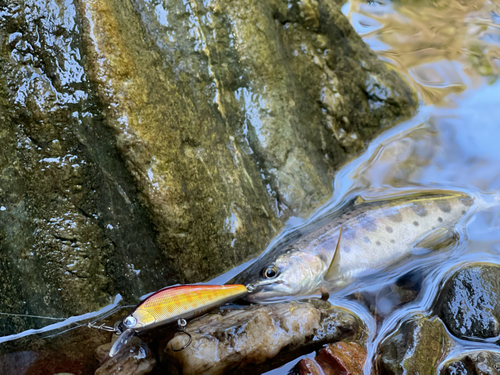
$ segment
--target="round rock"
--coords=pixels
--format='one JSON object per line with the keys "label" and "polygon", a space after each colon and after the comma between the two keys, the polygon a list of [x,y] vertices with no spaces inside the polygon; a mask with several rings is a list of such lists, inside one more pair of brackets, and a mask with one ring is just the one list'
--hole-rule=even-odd
{"label": "round rock", "polygon": [[435,311],[441,318],[451,333],[459,338],[475,340],[498,337],[500,333],[500,299],[500,266],[487,263],[475,263],[458,271],[448,279],[436,303]]}
{"label": "round rock", "polygon": [[435,317],[430,319],[421,315],[415,315],[402,323],[396,331],[381,342],[378,349],[378,355],[375,364],[375,373],[380,374],[435,374],[439,361],[448,353],[450,345],[450,340],[441,321]]}
{"label": "round rock", "polygon": [[442,375],[465,374],[500,374],[500,353],[489,351],[482,351],[469,353],[468,354],[451,359],[444,364],[440,373]]}

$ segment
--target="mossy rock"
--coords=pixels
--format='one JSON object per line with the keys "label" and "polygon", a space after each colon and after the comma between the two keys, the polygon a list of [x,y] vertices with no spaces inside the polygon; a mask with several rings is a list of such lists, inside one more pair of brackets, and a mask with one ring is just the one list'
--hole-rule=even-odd
{"label": "mossy rock", "polygon": [[[1,127],[0,178],[0,282],[1,312],[66,317],[95,310],[109,303],[118,292],[130,303],[146,293],[176,282],[200,282],[221,273],[262,251],[290,215],[306,216],[331,195],[333,171],[379,131],[412,114],[417,102],[414,93],[367,48],[335,3],[327,1],[267,1],[157,2],[112,0],[71,2],[15,0],[1,6],[0,47],[0,113]],[[5,334],[46,325],[49,321],[16,317],[0,321],[0,333]]]}

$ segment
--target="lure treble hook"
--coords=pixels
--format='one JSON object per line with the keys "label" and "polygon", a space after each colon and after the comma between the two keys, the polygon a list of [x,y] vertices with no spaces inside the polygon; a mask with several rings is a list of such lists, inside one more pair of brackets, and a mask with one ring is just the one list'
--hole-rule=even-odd
{"label": "lure treble hook", "polygon": [[177,352],[181,351],[188,347],[191,343],[192,342],[192,338],[191,334],[188,333],[185,328],[187,324],[186,320],[184,319],[180,319],[177,321],[177,325],[178,331],[179,331],[185,334],[189,337],[189,339],[188,343],[183,346],[182,348],[178,349],[174,349],[173,344],[171,344],[171,347],[172,351]]}

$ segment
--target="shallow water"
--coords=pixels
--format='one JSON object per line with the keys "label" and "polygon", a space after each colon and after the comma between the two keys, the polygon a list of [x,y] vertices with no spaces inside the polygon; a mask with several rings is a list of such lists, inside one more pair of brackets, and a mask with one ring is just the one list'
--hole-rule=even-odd
{"label": "shallow water", "polygon": [[[420,95],[421,105],[415,117],[386,131],[369,144],[365,152],[342,168],[335,177],[335,196],[308,220],[292,218],[288,221],[287,230],[268,247],[273,247],[285,237],[305,225],[333,212],[352,196],[361,195],[367,199],[395,196],[425,188],[439,188],[460,190],[487,197],[500,193],[500,125],[500,81],[496,79],[500,73],[500,3],[476,1],[465,3],[454,0],[401,2],[380,1],[369,3],[352,1],[345,4],[342,9],[356,30],[379,56],[390,66],[402,74]],[[331,303],[349,308],[363,318],[371,333],[368,346],[368,359],[375,357],[378,343],[396,328],[403,318],[415,312],[427,313],[442,284],[455,268],[468,262],[481,261],[500,263],[500,207],[477,213],[459,228],[460,240],[446,251],[419,258],[415,258],[398,268],[377,276],[378,287],[394,281],[400,274],[415,268],[425,269],[425,277],[417,299],[393,311],[393,302],[382,297],[375,303],[380,312],[376,319],[363,304],[342,298],[348,291],[338,292],[331,297]],[[452,357],[459,352],[490,348],[497,351],[497,346],[454,339],[454,348],[448,356]],[[219,284],[230,279],[243,267],[239,268],[212,281]],[[285,374],[299,359],[268,373]],[[349,293],[366,287],[361,281],[348,287]],[[370,373],[371,360],[366,363],[365,372]],[[58,325],[66,328],[70,322],[66,321]],[[18,338],[9,336],[0,342]]]}
{"label": "shallow water", "polygon": [[[313,221],[335,210],[353,195],[360,195],[370,200],[400,195],[420,189],[437,188],[461,190],[490,199],[500,193],[500,125],[500,83],[497,79],[500,71],[500,2],[421,1],[403,2],[378,1],[369,3],[352,1],[345,4],[342,9],[356,30],[379,56],[390,66],[402,74],[419,93],[421,104],[418,114],[412,119],[385,132],[372,142],[363,154],[343,167],[335,177],[335,196],[308,221]],[[465,264],[480,261],[500,264],[500,207],[493,207],[476,213],[457,228],[460,234],[459,241],[444,251],[424,257],[415,257],[399,267],[376,277],[377,285],[371,288],[376,290],[396,280],[398,276],[414,269],[426,270],[417,299],[395,310],[393,302],[382,295],[375,303],[379,313],[376,318],[360,303],[344,300],[346,294],[368,288],[361,280],[329,298],[332,304],[349,307],[363,318],[371,332],[368,344],[368,360],[365,366],[365,373],[370,374],[378,343],[396,329],[403,319],[415,313],[429,314],[432,304],[445,280],[458,268]],[[470,351],[485,349],[498,351],[498,346],[488,342],[476,343],[451,337],[453,348],[445,359]],[[298,360],[267,373],[284,375]],[[296,221],[296,226],[305,225]]]}

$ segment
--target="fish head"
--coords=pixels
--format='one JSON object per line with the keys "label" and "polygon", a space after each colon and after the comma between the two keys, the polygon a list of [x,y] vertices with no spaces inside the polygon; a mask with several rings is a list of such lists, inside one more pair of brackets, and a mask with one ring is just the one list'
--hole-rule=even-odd
{"label": "fish head", "polygon": [[138,307],[133,313],[128,316],[123,320],[121,328],[130,329],[136,331],[144,329],[153,324],[156,323],[156,318],[147,311]]}
{"label": "fish head", "polygon": [[266,264],[258,270],[258,274],[249,275],[246,279],[250,292],[245,298],[250,302],[259,303],[267,303],[281,301],[295,297],[312,295],[317,291],[323,279],[323,274],[325,270],[325,265],[319,256],[312,254],[299,251],[295,251],[279,256],[273,261]]}

